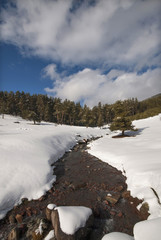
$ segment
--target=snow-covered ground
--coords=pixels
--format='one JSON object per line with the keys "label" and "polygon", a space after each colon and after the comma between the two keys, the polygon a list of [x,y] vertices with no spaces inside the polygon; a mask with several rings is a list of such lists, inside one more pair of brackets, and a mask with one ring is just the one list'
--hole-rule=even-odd
{"label": "snow-covered ground", "polygon": [[[150,240],[154,239],[157,240],[161,239],[161,230],[160,226],[161,220],[161,133],[161,115],[132,122],[138,130],[137,132],[126,132],[133,137],[119,138],[112,138],[112,136],[117,135],[120,131],[111,133],[108,129],[90,128],[67,126],[56,126],[55,124],[42,122],[40,125],[34,125],[30,122],[17,117],[5,116],[5,120],[0,117],[0,209],[0,219],[4,216],[9,209],[20,202],[21,198],[27,197],[29,199],[39,198],[42,194],[50,188],[55,178],[53,171],[50,165],[63,155],[65,151],[70,150],[76,144],[80,134],[82,139],[99,136],[103,137],[91,143],[88,152],[122,171],[126,175],[128,188],[133,196],[142,199],[149,204],[149,208],[150,215],[148,220],[135,224],[134,230],[134,240]],[[112,233],[105,236],[103,239],[116,240],[133,239],[133,237],[119,233]],[[52,231],[51,235],[55,234]]]}
{"label": "snow-covered ground", "polygon": [[[117,135],[119,132],[112,133],[98,140],[91,143],[89,153],[99,158],[122,171],[126,175],[128,188],[133,196],[142,199],[149,204],[150,209],[149,210],[150,214],[149,218],[161,217],[161,206],[158,201],[158,199],[161,203],[161,116],[159,115],[157,116],[141,120],[134,121],[133,124],[139,130],[136,132],[129,132],[130,135],[137,135],[133,137],[119,138],[112,138],[113,135]],[[155,193],[157,193],[159,200],[156,196]]]}
{"label": "snow-covered ground", "polygon": [[45,191],[49,190],[55,179],[53,175],[53,171],[50,165],[63,155],[67,151],[71,149],[76,143],[78,139],[88,138],[100,136],[108,131],[97,128],[90,128],[59,125],[56,126],[55,124],[42,122],[40,125],[33,125],[33,122],[24,120],[19,117],[15,117],[6,115],[4,119],[0,116],[0,219],[15,205],[19,203],[22,198],[35,199],[43,195]]}
{"label": "snow-covered ground", "polygon": [[[112,138],[112,136],[118,135],[120,132],[111,133],[107,136],[105,136],[94,142],[90,143],[90,149],[88,152],[115,167],[120,170],[126,175],[128,188],[133,196],[143,200],[148,203],[149,207],[149,211],[150,215],[147,221],[141,222],[135,225],[134,230],[134,239],[137,240],[157,240],[161,239],[161,178],[161,114],[155,117],[134,121],[133,124],[139,130],[136,132],[128,132],[126,133],[134,137],[118,138]],[[131,237],[126,236],[119,233],[111,233],[104,236],[103,240],[116,240],[131,239]]]}

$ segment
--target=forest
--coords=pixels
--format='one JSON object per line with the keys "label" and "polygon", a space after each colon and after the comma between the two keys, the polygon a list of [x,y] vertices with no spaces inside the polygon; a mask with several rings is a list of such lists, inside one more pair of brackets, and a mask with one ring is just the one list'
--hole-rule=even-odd
{"label": "forest", "polygon": [[97,106],[90,108],[87,105],[81,106],[80,102],[76,103],[67,99],[63,101],[59,98],[50,97],[46,95],[40,94],[35,94],[31,95],[27,93],[17,91],[16,93],[12,92],[0,91],[0,113],[4,118],[4,114],[9,114],[17,116],[34,121],[34,124],[42,121],[46,121],[53,122],[57,124],[62,124],[82,126],[99,127],[112,122],[117,116],[123,115],[130,120],[145,118],[161,113],[161,94],[156,95],[143,101],[139,101],[135,98],[128,99],[123,101],[119,100],[112,104],[102,104],[100,101]]}

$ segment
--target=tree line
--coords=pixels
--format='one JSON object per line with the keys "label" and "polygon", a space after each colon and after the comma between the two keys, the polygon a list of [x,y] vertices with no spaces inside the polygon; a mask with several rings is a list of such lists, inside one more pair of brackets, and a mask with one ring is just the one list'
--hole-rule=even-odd
{"label": "tree line", "polygon": [[131,120],[153,116],[161,112],[161,94],[140,102],[135,98],[128,99],[123,101],[119,100],[112,104],[103,104],[102,105],[100,101],[97,106],[90,108],[87,105],[81,106],[80,102],[76,103],[67,99],[63,101],[59,98],[48,97],[47,95],[40,94],[36,94],[30,95],[29,93],[19,92],[20,91],[14,92],[0,91],[0,114],[9,114],[17,116],[20,116],[25,119],[33,120],[34,123],[44,121],[55,122],[53,123],[71,125],[96,127],[97,126],[101,127],[105,124],[111,123],[115,119],[121,116],[125,117]]}

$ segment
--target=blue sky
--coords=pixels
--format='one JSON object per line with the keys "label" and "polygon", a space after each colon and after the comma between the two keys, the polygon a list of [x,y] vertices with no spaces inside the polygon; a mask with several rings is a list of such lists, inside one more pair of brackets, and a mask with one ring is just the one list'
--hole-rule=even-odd
{"label": "blue sky", "polygon": [[31,94],[38,93],[46,94],[45,90],[43,89],[47,86],[45,85],[51,85],[51,81],[50,79],[46,79],[44,80],[41,76],[41,71],[45,65],[49,62],[35,57],[23,57],[20,53],[18,48],[12,45],[6,44],[0,44],[0,78],[1,80],[0,85],[0,89],[4,91],[21,91],[30,92]]}
{"label": "blue sky", "polygon": [[0,26],[0,90],[7,91],[23,91],[37,94],[40,93],[71,100],[84,102],[91,107],[100,101],[104,103],[111,103],[119,99],[123,99],[135,97],[141,100],[161,92],[161,28],[160,24],[161,20],[161,0],[140,0],[136,1],[130,0],[110,0],[80,1],[76,6],[77,1],[67,0],[27,0],[3,0],[1,5]]}

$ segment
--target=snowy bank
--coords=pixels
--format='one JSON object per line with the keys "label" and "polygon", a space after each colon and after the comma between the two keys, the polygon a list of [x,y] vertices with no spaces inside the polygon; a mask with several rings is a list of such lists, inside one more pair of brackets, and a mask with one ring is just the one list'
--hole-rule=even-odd
{"label": "snowy bank", "polygon": [[137,136],[122,138],[112,138],[113,135],[117,135],[119,131],[117,133],[112,132],[111,134],[89,144],[90,148],[91,148],[88,152],[122,171],[126,175],[128,188],[133,196],[143,200],[149,204],[149,210],[150,214],[149,219],[161,217],[161,205],[158,203],[161,202],[161,124],[160,115],[153,117],[149,118],[135,121],[133,123],[138,130],[137,132],[128,132],[128,134],[135,135]]}
{"label": "snowy bank", "polygon": [[40,197],[48,190],[49,190],[56,177],[53,174],[53,170],[50,165],[60,158],[64,153],[72,148],[77,142],[78,136],[80,135],[82,139],[85,138],[87,139],[105,134],[107,131],[97,128],[74,127],[74,126],[57,125],[50,123],[43,122],[39,125],[33,125],[32,122],[24,120],[19,117],[15,117],[6,115],[4,119],[0,116],[0,162],[1,166],[0,171],[0,219],[4,217],[7,212],[15,205],[19,203],[22,198],[35,199]]}

